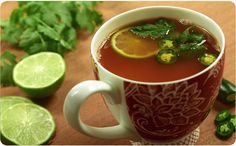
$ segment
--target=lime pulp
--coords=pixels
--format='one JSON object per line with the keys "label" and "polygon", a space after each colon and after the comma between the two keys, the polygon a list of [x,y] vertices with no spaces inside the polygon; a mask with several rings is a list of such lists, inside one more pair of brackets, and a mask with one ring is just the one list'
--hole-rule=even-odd
{"label": "lime pulp", "polygon": [[4,112],[0,121],[1,127],[1,132],[3,137],[9,141],[14,144],[21,145],[35,145],[44,144],[50,140],[53,135],[55,131],[55,123],[51,114],[45,109],[44,108],[32,103],[20,103],[15,105],[14,105],[9,108]]}
{"label": "lime pulp", "polygon": [[32,55],[24,59],[18,63],[15,67],[13,71],[13,78],[16,84],[25,92],[29,95],[33,97],[44,97],[52,95],[60,86],[63,80],[65,72],[65,64],[64,60],[59,54],[51,52],[43,52]]}
{"label": "lime pulp", "polygon": [[1,117],[2,115],[7,109],[13,105],[20,103],[25,103],[25,102],[29,103],[33,103],[28,99],[23,97],[17,96],[1,96],[0,99],[0,113]]}

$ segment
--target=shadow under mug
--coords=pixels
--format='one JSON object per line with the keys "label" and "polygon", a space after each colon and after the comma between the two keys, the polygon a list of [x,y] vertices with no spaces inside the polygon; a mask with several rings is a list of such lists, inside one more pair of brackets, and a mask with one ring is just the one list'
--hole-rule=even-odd
{"label": "shadow under mug", "polygon": [[[150,6],[131,10],[116,16],[112,18],[102,25],[93,38],[91,45],[91,52],[95,75],[98,80],[85,81],[78,84],[71,89],[66,98],[64,104],[64,115],[69,124],[75,129],[85,134],[99,138],[112,139],[125,138],[136,139],[144,139],[148,141],[157,142],[173,141],[184,137],[196,129],[207,116],[217,96],[222,77],[224,62],[224,55],[225,41],[223,32],[217,24],[210,18],[203,14],[189,9],[169,6]],[[221,50],[220,54],[214,63],[209,66],[202,71],[189,77],[169,82],[141,82],[127,79],[114,74],[107,70],[99,63],[98,56],[98,50],[111,33],[125,25],[142,20],[160,17],[164,17],[176,19],[185,19],[206,29],[215,37]],[[86,124],[82,121],[79,114],[81,106],[88,97],[93,94],[99,92],[103,93],[106,104],[113,115],[119,123],[118,125],[109,127],[93,127]]]}

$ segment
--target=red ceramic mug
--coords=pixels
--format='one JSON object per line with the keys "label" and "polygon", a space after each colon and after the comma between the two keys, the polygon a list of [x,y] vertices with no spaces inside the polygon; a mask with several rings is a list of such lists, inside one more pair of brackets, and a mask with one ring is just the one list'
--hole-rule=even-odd
{"label": "red ceramic mug", "polygon": [[[224,56],[225,40],[223,32],[217,24],[210,18],[205,15],[195,11],[183,8],[167,6],[152,6],[133,10],[123,13],[112,18],[101,26],[101,27],[96,33],[91,44],[91,53],[94,66],[94,71],[98,81],[87,81],[80,83],[73,87],[66,97],[64,105],[64,113],[65,117],[71,126],[81,132],[91,136],[102,138],[129,138],[142,139],[153,142],[161,143],[174,141],[182,138],[186,136],[196,129],[207,116],[217,96],[222,77],[224,62]],[[219,55],[215,62],[200,72],[191,76],[178,80],[167,82],[157,82],[153,83],[136,81],[127,79],[114,74],[102,66],[98,60],[98,49],[104,41],[114,30],[131,23],[146,19],[158,17],[164,17],[176,19],[186,19],[208,30],[216,39],[221,50]],[[92,94],[99,92],[103,92],[105,101],[112,113],[119,123],[119,125],[101,128],[88,126],[80,119],[79,113],[80,108],[84,101]]]}

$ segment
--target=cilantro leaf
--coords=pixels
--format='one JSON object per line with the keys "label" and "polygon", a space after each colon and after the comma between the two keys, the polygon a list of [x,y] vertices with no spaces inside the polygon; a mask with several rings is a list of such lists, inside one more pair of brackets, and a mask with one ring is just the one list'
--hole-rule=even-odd
{"label": "cilantro leaf", "polygon": [[143,38],[150,37],[154,39],[161,38],[162,38],[166,37],[169,33],[169,32],[174,30],[176,26],[175,25],[173,22],[168,21],[164,19],[162,19],[158,20],[155,24],[145,24],[131,28],[131,32],[132,32],[137,35]]}
{"label": "cilantro leaf", "polygon": [[14,86],[15,84],[13,80],[13,72],[14,66],[15,66],[17,62],[16,60],[16,56],[7,51],[5,51],[0,57],[0,82],[1,86]]}
{"label": "cilantro leaf", "polygon": [[1,36],[1,40],[10,42],[11,44],[16,45],[19,40],[19,38],[23,31],[17,24],[18,23],[20,23],[19,17],[23,16],[22,15],[22,11],[20,10],[15,9],[16,10],[13,10],[12,14],[11,12],[10,18],[9,20],[1,21],[1,28],[2,28],[4,32]]}
{"label": "cilantro leaf", "polygon": [[196,26],[191,26],[186,29],[181,33],[180,34],[176,41],[179,43],[178,49],[179,55],[184,56],[188,56],[192,57],[192,56],[201,54],[202,53],[206,50],[206,47],[204,46],[205,40],[203,39],[205,39],[203,34],[195,32],[192,29]]}
{"label": "cilantro leaf", "polygon": [[23,48],[23,49],[29,47],[33,44],[39,42],[40,42],[40,38],[39,33],[32,28],[29,28],[25,30],[20,37],[19,46]]}
{"label": "cilantro leaf", "polygon": [[182,43],[190,42],[199,43],[204,40],[204,35],[199,33],[194,32],[190,33],[190,29],[193,27],[189,27],[179,35],[178,41]]}
{"label": "cilantro leaf", "polygon": [[[53,16],[57,18],[57,23],[56,23],[51,24],[52,27],[54,24],[58,24],[60,23],[64,24],[68,26],[71,26],[72,20],[73,19],[71,14],[67,7],[66,7],[64,3],[60,2],[44,2],[47,6],[47,10],[43,10],[46,11],[48,13],[55,15]],[[50,25],[47,21],[43,20],[49,24],[47,25]],[[50,18],[51,20],[51,17]]]}
{"label": "cilantro leaf", "polygon": [[20,23],[22,19],[19,18],[23,17],[23,10],[21,9],[14,9],[13,12],[12,12],[9,20],[11,24],[13,24]]}
{"label": "cilantro leaf", "polygon": [[4,32],[5,33],[1,34],[1,40],[6,41],[13,45],[17,45],[20,39],[20,37],[23,31],[21,28],[18,28],[10,24],[6,27],[5,26],[3,30]]}
{"label": "cilantro leaf", "polygon": [[37,28],[38,32],[43,33],[43,34],[51,39],[56,40],[56,41],[60,40],[60,34],[58,33],[52,28],[46,25],[37,25]]}
{"label": "cilantro leaf", "polygon": [[71,27],[68,27],[61,32],[63,34],[62,37],[61,41],[60,42],[62,46],[69,50],[73,50],[72,49],[76,44],[76,30]]}
{"label": "cilantro leaf", "polygon": [[85,29],[90,32],[94,31],[96,26],[103,22],[102,15],[94,9],[98,2],[64,2],[54,1],[56,2],[44,1],[37,2],[31,1],[27,2],[19,2],[19,7],[16,9],[14,9],[10,16],[9,20],[1,21],[1,27],[3,31],[1,35],[1,40],[8,42],[11,44],[19,46],[22,49],[28,54],[32,54],[44,51],[49,51],[56,52],[62,55],[67,52],[74,49],[77,40],[76,31],[77,28],[81,28]]}
{"label": "cilantro leaf", "polygon": [[88,30],[89,32],[93,32],[95,28],[96,25],[102,24],[103,21],[102,16],[100,13],[92,9],[95,5],[97,3],[89,2],[91,3],[82,2],[81,3],[77,3],[79,4],[78,6],[79,10],[77,14],[76,15],[76,21],[77,23],[80,28],[84,28]]}
{"label": "cilantro leaf", "polygon": [[78,1],[77,4],[82,5],[89,8],[93,8],[97,5],[98,1],[92,1],[88,2],[84,1]]}
{"label": "cilantro leaf", "polygon": [[185,43],[187,44],[182,43],[184,44],[179,44],[178,48],[177,49],[178,55],[181,57],[186,58],[190,58],[197,57],[202,54],[206,51],[206,47],[204,45],[200,45],[196,43]]}
{"label": "cilantro leaf", "polygon": [[205,49],[206,48],[202,45],[196,44],[198,43],[190,43],[186,44],[180,44],[178,50],[179,48],[179,52],[184,53],[184,52],[193,51],[200,51]]}
{"label": "cilantro leaf", "polygon": [[42,14],[42,19],[46,24],[50,26],[57,25],[58,21],[58,19],[56,15],[52,13],[46,13]]}
{"label": "cilantro leaf", "polygon": [[44,51],[48,51],[46,45],[41,43],[35,43],[30,46],[26,48],[25,47],[25,51],[29,52],[27,53],[31,55],[32,54],[38,53]]}

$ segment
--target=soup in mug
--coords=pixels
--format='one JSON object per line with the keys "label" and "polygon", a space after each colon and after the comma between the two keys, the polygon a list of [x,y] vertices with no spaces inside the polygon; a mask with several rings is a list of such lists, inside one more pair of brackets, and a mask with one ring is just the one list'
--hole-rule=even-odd
{"label": "soup in mug", "polygon": [[156,18],[154,19],[141,21],[122,27],[110,35],[104,42],[98,52],[100,62],[107,70],[119,76],[132,80],[144,82],[163,82],[181,79],[188,77],[201,71],[214,62],[220,52],[220,50],[216,40],[207,30],[186,20],[178,20],[167,18]]}

